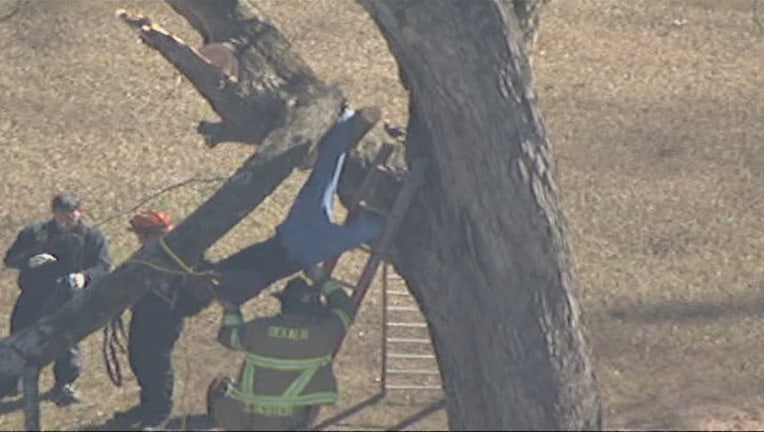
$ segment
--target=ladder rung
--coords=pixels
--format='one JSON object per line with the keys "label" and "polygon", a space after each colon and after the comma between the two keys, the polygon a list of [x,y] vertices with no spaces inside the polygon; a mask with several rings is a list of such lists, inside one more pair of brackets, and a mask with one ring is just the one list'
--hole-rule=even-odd
{"label": "ladder rung", "polygon": [[393,353],[387,353],[388,358],[414,359],[434,359],[436,355],[432,354],[415,354]]}
{"label": "ladder rung", "polygon": [[388,338],[385,340],[389,343],[413,343],[430,344],[431,340],[423,338]]}
{"label": "ladder rung", "polygon": [[409,295],[411,294],[407,291],[387,291],[387,294],[390,295]]}
{"label": "ladder rung", "polygon": [[391,311],[407,311],[418,312],[421,310],[417,307],[413,306],[388,306],[388,310]]}
{"label": "ladder rung", "polygon": [[386,324],[390,327],[399,327],[420,328],[425,328],[427,327],[426,323],[411,323],[393,322],[389,322]]}
{"label": "ladder rung", "polygon": [[439,375],[439,370],[435,370],[421,369],[423,370],[395,369],[396,370],[391,369],[386,371],[387,374],[410,375]]}
{"label": "ladder rung", "polygon": [[386,385],[384,389],[393,390],[414,390],[419,389],[426,390],[424,389],[435,390],[442,390],[442,386],[430,385]]}

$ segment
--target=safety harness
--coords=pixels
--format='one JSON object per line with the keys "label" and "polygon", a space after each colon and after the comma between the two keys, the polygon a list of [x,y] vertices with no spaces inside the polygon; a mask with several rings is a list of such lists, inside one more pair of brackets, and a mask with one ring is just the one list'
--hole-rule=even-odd
{"label": "safety harness", "polygon": [[[228,391],[231,397],[247,405],[274,407],[305,406],[334,403],[337,399],[337,393],[332,391],[301,394],[319,369],[332,361],[330,356],[307,359],[284,359],[270,358],[250,353],[246,355],[245,363],[240,382]],[[301,372],[298,376],[288,387],[282,395],[256,395],[253,391],[255,372],[257,368],[262,368],[283,371],[292,371]]]}

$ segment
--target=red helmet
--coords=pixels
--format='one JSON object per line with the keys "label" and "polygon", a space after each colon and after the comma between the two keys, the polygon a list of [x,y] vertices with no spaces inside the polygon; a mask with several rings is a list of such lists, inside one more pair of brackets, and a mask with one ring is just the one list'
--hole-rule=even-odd
{"label": "red helmet", "polygon": [[131,227],[127,230],[141,234],[146,234],[163,233],[169,231],[174,228],[170,215],[164,212],[151,210],[143,210],[131,218],[130,223]]}

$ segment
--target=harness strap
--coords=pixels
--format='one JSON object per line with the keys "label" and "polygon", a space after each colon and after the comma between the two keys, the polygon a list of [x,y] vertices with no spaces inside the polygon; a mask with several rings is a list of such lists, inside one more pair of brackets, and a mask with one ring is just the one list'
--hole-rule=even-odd
{"label": "harness strap", "polygon": [[[318,392],[305,395],[301,394],[321,367],[332,362],[329,356],[307,359],[279,359],[262,356],[250,353],[246,358],[241,380],[238,386],[231,388],[230,393],[232,397],[245,404],[272,407],[303,406],[335,403],[338,395],[334,392]],[[280,396],[271,396],[255,395],[253,391],[255,371],[257,367],[268,369],[284,371],[297,371],[301,372],[297,377]]]}

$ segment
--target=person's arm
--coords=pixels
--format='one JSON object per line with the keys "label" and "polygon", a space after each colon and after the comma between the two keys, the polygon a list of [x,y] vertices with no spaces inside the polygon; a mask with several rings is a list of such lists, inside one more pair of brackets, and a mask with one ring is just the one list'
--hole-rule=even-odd
{"label": "person's arm", "polygon": [[238,306],[229,302],[221,301],[221,305],[223,306],[223,313],[217,339],[220,344],[230,349],[239,351],[243,350],[240,339],[240,333],[244,324],[242,314]]}
{"label": "person's arm", "polygon": [[33,228],[29,227],[19,232],[14,242],[7,251],[4,260],[4,265],[9,268],[23,270],[28,268],[28,262],[31,257],[38,253],[36,241],[34,237]]}
{"label": "person's arm", "polygon": [[327,306],[338,319],[341,323],[342,333],[346,332],[351,323],[355,305],[352,300],[345,292],[338,281],[328,276],[324,271],[322,266],[314,265],[304,271],[305,276],[309,278],[315,285],[320,286],[321,294],[325,297]]}
{"label": "person's arm", "polygon": [[330,278],[324,281],[321,286],[321,292],[325,297],[327,306],[337,318],[341,321],[343,333],[347,331],[352,321],[354,305],[353,301],[344,291],[338,281]]}
{"label": "person's arm", "polygon": [[216,295],[215,289],[218,289],[216,277],[213,275],[190,275],[180,279],[179,283],[175,308],[182,316],[187,317],[196,315],[213,301]]}
{"label": "person's arm", "polygon": [[108,243],[102,232],[96,228],[91,228],[88,236],[90,237],[86,245],[84,264],[85,268],[82,272],[88,282],[108,274],[111,268],[112,263],[112,259],[109,253]]}

